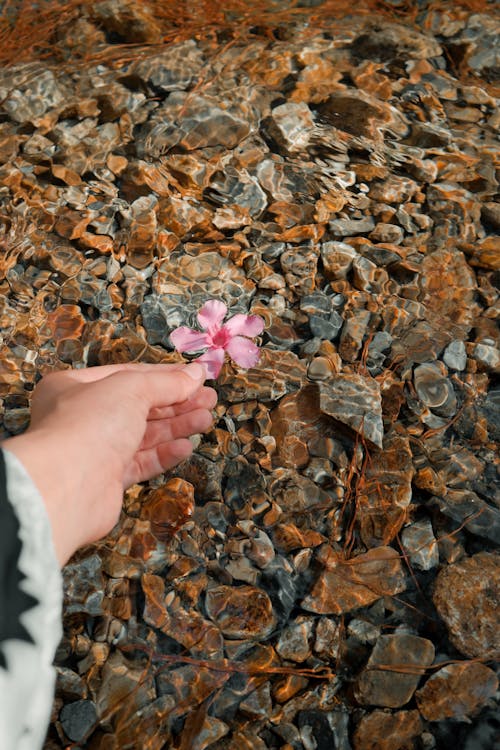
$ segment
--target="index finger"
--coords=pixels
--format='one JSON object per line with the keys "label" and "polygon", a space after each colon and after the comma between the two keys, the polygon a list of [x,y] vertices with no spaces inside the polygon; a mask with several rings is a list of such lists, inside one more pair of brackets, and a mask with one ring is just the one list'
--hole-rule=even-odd
{"label": "index finger", "polygon": [[[201,386],[207,376],[205,367],[198,363],[192,363],[181,368],[171,369],[158,365],[149,370],[142,368],[138,371],[125,369],[114,373],[100,380],[96,385],[109,393],[109,387],[113,385],[114,397],[125,399],[135,398],[141,401],[149,413],[152,409],[161,408],[181,403],[192,397]],[[115,394],[118,388],[121,394]]]}
{"label": "index finger", "polygon": [[[124,363],[98,366],[78,369],[60,371],[62,375],[79,383],[89,383],[98,381],[121,372],[125,372],[141,374],[149,374],[153,372],[174,372],[187,367],[187,363],[160,363],[156,364],[146,363]],[[51,373],[51,376],[57,375],[60,373]]]}

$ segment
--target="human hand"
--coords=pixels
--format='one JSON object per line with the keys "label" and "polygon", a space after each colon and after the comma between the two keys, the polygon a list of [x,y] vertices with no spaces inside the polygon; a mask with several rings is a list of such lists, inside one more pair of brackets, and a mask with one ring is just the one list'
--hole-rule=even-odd
{"label": "human hand", "polygon": [[54,542],[59,561],[63,565],[79,547],[101,538],[110,531],[118,519],[125,489],[135,483],[149,479],[176,465],[191,455],[190,435],[208,430],[212,423],[211,410],[216,404],[216,391],[202,385],[206,376],[203,365],[169,365],[123,364],[52,373],[42,379],[33,393],[31,425],[26,432],[6,441],[3,447],[17,456],[23,464],[43,497],[52,527]]}

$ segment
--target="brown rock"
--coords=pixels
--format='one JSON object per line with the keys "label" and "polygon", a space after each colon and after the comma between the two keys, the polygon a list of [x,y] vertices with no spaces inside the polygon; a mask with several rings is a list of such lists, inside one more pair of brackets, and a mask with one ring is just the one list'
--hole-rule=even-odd
{"label": "brown rock", "polygon": [[355,691],[356,699],[363,705],[375,705],[387,707],[399,707],[405,705],[411,698],[421,677],[425,672],[426,668],[432,664],[435,652],[432,642],[426,639],[411,635],[401,634],[380,636],[369,658],[367,665],[360,675]]}
{"label": "brown rock", "polygon": [[498,603],[500,599],[500,556],[487,552],[482,552],[443,568],[437,576],[433,600],[440,616],[447,626],[450,639],[454,645],[460,652],[469,657],[478,657],[484,659],[498,659],[500,655],[500,630],[498,626]]}
{"label": "brown rock", "polygon": [[422,723],[418,711],[401,711],[393,713],[388,713],[379,710],[375,710],[361,719],[355,730],[353,737],[353,750],[404,750],[411,750],[415,747],[413,740],[422,732]]}
{"label": "brown rock", "polygon": [[278,524],[273,531],[273,540],[276,546],[281,550],[285,552],[289,552],[295,549],[300,549],[317,546],[325,541],[325,537],[318,532],[310,529],[303,530],[293,524],[289,523],[287,524]]}
{"label": "brown rock", "polygon": [[443,721],[447,719],[452,719],[466,721],[470,716],[474,716],[496,692],[498,688],[498,680],[494,671],[481,663],[473,662],[465,662],[456,664],[448,664],[429,678],[422,688],[417,691],[415,695],[418,707],[422,715],[429,721]]}
{"label": "brown rock", "polygon": [[358,519],[362,541],[369,547],[379,544],[387,544],[393,540],[405,522],[412,495],[411,484],[414,471],[409,439],[393,432],[384,437],[383,450],[374,453],[371,457],[360,483],[357,497]]}
{"label": "brown rock", "polygon": [[79,339],[82,335],[85,324],[85,320],[78,305],[72,305],[64,304],[58,306],[54,311],[49,314],[48,319],[54,340],[58,342],[62,340],[71,339]]}
{"label": "brown rock", "polygon": [[136,0],[103,0],[94,4],[92,8],[92,15],[107,32],[116,34],[125,41],[131,43],[138,42],[157,43],[162,41],[161,27],[148,7]]}
{"label": "brown rock", "polygon": [[390,547],[378,547],[349,560],[342,560],[329,548],[322,548],[320,557],[323,558],[326,569],[320,574],[309,595],[300,604],[304,609],[321,614],[339,614],[351,611],[367,605],[384,596],[397,594],[405,590],[405,576],[398,553]]}
{"label": "brown rock", "polygon": [[191,517],[194,507],[194,488],[189,482],[178,478],[169,480],[164,486],[152,491],[147,498],[143,508],[143,516],[151,521],[151,531],[159,540],[166,541],[172,537]]}
{"label": "brown rock", "polygon": [[275,619],[271,602],[267,594],[262,590],[252,586],[243,585],[239,587],[217,586],[207,591],[206,598],[206,608],[208,616],[215,622],[225,636],[232,639],[251,638],[262,638],[268,635],[275,625]]}

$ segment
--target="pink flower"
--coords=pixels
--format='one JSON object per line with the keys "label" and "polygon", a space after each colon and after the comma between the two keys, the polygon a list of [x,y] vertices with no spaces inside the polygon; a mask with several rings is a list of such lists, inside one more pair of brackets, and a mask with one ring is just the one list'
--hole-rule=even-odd
{"label": "pink flower", "polygon": [[240,366],[246,368],[254,366],[258,362],[259,356],[258,347],[246,337],[254,337],[262,333],[264,326],[263,320],[257,315],[235,314],[227,323],[222,325],[223,320],[227,312],[227,307],[223,302],[216,300],[209,300],[202,307],[197,316],[198,320],[203,332],[196,331],[185,326],[180,327],[171,332],[170,338],[176,350],[182,353],[186,352],[193,353],[201,349],[208,349],[205,353],[196,359],[206,366],[208,378],[217,378],[224,362],[225,352]]}

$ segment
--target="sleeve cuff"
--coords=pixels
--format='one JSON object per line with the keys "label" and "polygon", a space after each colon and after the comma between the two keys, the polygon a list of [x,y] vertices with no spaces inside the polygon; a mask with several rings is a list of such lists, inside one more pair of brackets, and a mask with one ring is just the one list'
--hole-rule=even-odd
{"label": "sleeve cuff", "polygon": [[[23,577],[19,587],[35,604],[20,615],[19,620],[31,640],[13,638],[5,640],[1,645],[7,669],[0,668],[0,736],[8,741],[6,746],[18,750],[36,750],[42,747],[50,717],[55,679],[53,664],[54,655],[62,635],[61,615],[62,605],[62,578],[53,543],[51,527],[42,497],[22,464],[16,456],[4,449],[3,454],[5,463],[7,500],[12,506],[19,523],[18,535],[22,544],[17,566]],[[8,601],[1,606],[9,607]]]}

